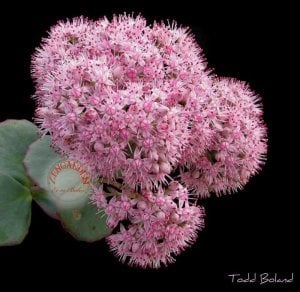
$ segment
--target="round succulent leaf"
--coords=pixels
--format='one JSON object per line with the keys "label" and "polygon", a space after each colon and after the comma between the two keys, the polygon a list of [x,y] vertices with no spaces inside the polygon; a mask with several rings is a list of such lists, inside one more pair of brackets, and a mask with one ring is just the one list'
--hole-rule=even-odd
{"label": "round succulent leaf", "polygon": [[34,142],[29,148],[24,160],[24,164],[27,171],[28,176],[35,182],[37,186],[43,190],[43,195],[34,196],[34,200],[44,208],[48,208],[53,210],[53,205],[55,205],[55,209],[76,208],[81,207],[85,202],[87,198],[91,193],[91,187],[88,173],[80,163],[60,156],[55,152],[51,146],[51,141],[49,136],[44,136],[44,137]]}
{"label": "round succulent leaf", "polygon": [[103,210],[99,212],[96,206],[86,202],[86,204],[80,208],[65,209],[58,211],[61,218],[63,225],[68,232],[75,238],[82,241],[92,242],[97,241],[107,236],[111,233],[111,230],[107,227],[106,222],[107,217]]}
{"label": "round succulent leaf", "polygon": [[0,123],[0,171],[5,174],[13,178],[22,184],[26,186],[30,186],[31,182],[26,175],[22,162],[29,146],[33,142],[38,139],[38,128],[32,123],[26,120],[7,120]]}
{"label": "round succulent leaf", "polygon": [[31,202],[32,198],[29,189],[21,184],[13,178],[0,172],[0,246],[15,245],[21,243],[25,237],[27,235],[31,220]]}
{"label": "round succulent leaf", "polygon": [[33,197],[36,202],[44,209],[46,213],[55,218],[59,217],[65,229],[75,238],[79,240],[91,242],[99,240],[111,233],[106,224],[106,218],[103,213],[100,215],[96,207],[90,204],[89,197],[92,193],[92,189],[90,183],[90,176],[83,166],[78,162],[59,156],[51,147],[51,141],[49,136],[44,136],[31,145],[24,160],[24,164],[28,174],[31,178],[42,191],[38,191]]}
{"label": "round succulent leaf", "polygon": [[32,188],[33,198],[36,203],[50,216],[57,219],[58,218],[56,210],[57,210],[53,196],[51,193],[47,192],[48,187],[47,180],[48,175],[52,165],[61,160],[61,157],[57,154],[54,151],[50,146],[50,136],[44,136],[34,142],[30,145],[23,161],[27,174],[36,185],[36,186]]}
{"label": "round succulent leaf", "polygon": [[38,138],[38,129],[34,124],[26,120],[7,120],[0,123],[0,246],[7,245],[13,245],[21,243],[28,232],[31,219],[31,199],[30,188],[32,184],[30,180],[26,175],[24,167],[22,163],[23,159],[30,144]]}

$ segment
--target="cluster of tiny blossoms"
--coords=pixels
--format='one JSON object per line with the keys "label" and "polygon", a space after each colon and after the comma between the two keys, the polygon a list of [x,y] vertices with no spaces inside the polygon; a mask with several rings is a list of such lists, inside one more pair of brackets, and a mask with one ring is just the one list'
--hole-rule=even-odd
{"label": "cluster of tiny blossoms", "polygon": [[214,131],[214,135],[211,143],[201,155],[198,155],[188,162],[188,166],[181,174],[181,180],[188,188],[193,190],[203,197],[209,196],[210,192],[214,192],[218,195],[224,193],[234,192],[243,187],[249,180],[250,176],[254,175],[261,167],[265,159],[265,155],[267,150],[266,129],[262,121],[262,111],[259,101],[260,98],[252,93],[245,83],[236,80],[225,78],[216,79],[213,85],[215,98],[215,102],[214,111],[210,121],[213,125]]}
{"label": "cluster of tiny blossoms", "polygon": [[178,27],[174,24],[155,23],[150,27],[144,18],[120,15],[110,21],[105,18],[95,21],[79,18],[59,23],[53,27],[34,55],[32,61],[32,75],[35,81],[37,106],[36,118],[44,134],[50,134],[53,146],[58,152],[82,163],[87,167],[95,180],[99,179],[112,185],[121,184],[121,190],[107,193],[100,187],[96,188],[92,200],[100,209],[104,209],[108,217],[107,223],[115,232],[107,238],[111,249],[122,259],[143,267],[156,267],[173,261],[173,255],[178,253],[195,240],[197,232],[203,228],[204,209],[191,203],[192,198],[208,196],[212,192],[219,194],[235,191],[245,185],[251,176],[259,170],[265,158],[266,148],[266,129],[262,120],[262,112],[258,97],[243,83],[232,79],[219,79],[209,74],[201,49],[187,29]]}
{"label": "cluster of tiny blossoms", "polygon": [[[110,228],[116,228],[119,224],[119,232],[108,237],[108,242],[113,252],[124,262],[129,257],[129,264],[137,265],[144,268],[149,267],[158,268],[162,264],[166,264],[174,261],[173,255],[180,253],[184,248],[188,246],[195,240],[198,230],[202,229],[204,225],[204,209],[201,207],[197,207],[189,202],[189,195],[187,189],[177,182],[171,182],[167,189],[159,188],[154,192],[147,190],[141,192],[140,194],[128,189],[122,189],[122,191],[108,199],[108,194],[104,192],[102,188],[96,190],[92,198],[99,208],[103,208],[108,217],[107,223]],[[126,228],[121,222],[128,222]]]}

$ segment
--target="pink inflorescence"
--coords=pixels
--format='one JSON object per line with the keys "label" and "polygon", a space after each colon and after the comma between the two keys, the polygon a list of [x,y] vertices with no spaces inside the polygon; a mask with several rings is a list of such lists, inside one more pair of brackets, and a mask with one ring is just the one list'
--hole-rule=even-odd
{"label": "pink inflorescence", "polygon": [[[107,239],[111,249],[123,262],[129,259],[129,264],[136,265],[144,268],[149,267],[156,268],[174,261],[173,255],[179,254],[185,248],[195,241],[198,231],[204,227],[204,208],[190,204],[188,190],[176,182],[172,182],[167,189],[159,187],[155,193],[148,190],[142,191],[140,195],[133,190],[123,189],[121,193],[115,195],[108,201],[101,188],[95,192],[92,198],[99,208],[103,208],[108,217],[108,223],[109,227],[114,228],[119,225],[119,230],[114,234],[109,236]],[[125,219],[128,223],[126,227],[122,224]]]}
{"label": "pink inflorescence", "polygon": [[[82,18],[77,18],[70,22],[60,23],[52,28],[48,37],[34,55],[32,63],[32,74],[36,82],[36,94],[39,106],[36,112],[37,118],[45,132],[51,132],[53,145],[61,152],[82,162],[89,167],[92,173],[113,180],[120,171],[125,184],[133,188],[138,184],[148,186],[166,181],[166,177],[176,168],[188,143],[190,135],[189,126],[190,113],[187,109],[198,103],[197,107],[201,109],[205,103],[205,98],[200,97],[210,89],[210,80],[205,70],[205,64],[200,56],[201,50],[185,29],[155,23],[151,29],[142,17],[117,16],[110,22],[106,19],[92,22]],[[201,131],[205,142],[208,129]]]}
{"label": "pink inflorescence", "polygon": [[32,75],[35,81],[37,102],[36,117],[44,134],[50,133],[53,147],[61,154],[83,163],[90,171],[95,181],[99,179],[107,185],[121,185],[117,191],[108,192],[96,183],[92,201],[107,214],[107,225],[116,232],[107,238],[110,248],[123,260],[144,267],[156,267],[173,261],[173,257],[196,239],[196,233],[203,228],[204,210],[191,203],[193,198],[205,197],[212,193],[230,193],[239,189],[261,168],[266,156],[266,128],[262,119],[262,110],[259,98],[242,82],[232,79],[215,77],[208,71],[201,49],[186,28],[178,27],[174,24],[155,23],[150,27],[142,16],[119,15],[110,20],[103,18],[95,22],[81,17],[54,25],[32,58]]}
{"label": "pink inflorescence", "polygon": [[252,92],[243,82],[237,80],[226,78],[221,78],[214,81],[213,89],[214,87],[213,99],[215,99],[215,109],[210,121],[214,129],[214,135],[211,143],[202,154],[194,157],[194,161],[190,161],[188,170],[182,171],[181,178],[185,185],[189,188],[194,190],[201,196],[208,196],[210,192],[214,192],[218,195],[225,193],[235,192],[248,182],[251,175],[254,175],[261,167],[265,159],[265,155],[267,150],[266,128],[263,123],[262,118],[262,110],[259,97]]}

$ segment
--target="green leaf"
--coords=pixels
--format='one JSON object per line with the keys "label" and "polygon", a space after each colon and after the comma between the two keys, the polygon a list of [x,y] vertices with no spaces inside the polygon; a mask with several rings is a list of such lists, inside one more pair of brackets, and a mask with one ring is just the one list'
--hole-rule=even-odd
{"label": "green leaf", "polygon": [[59,219],[59,217],[57,213],[57,208],[55,205],[55,204],[49,195],[43,190],[36,191],[31,189],[32,195],[34,200],[43,210],[46,214],[54,219]]}
{"label": "green leaf", "polygon": [[24,120],[8,120],[0,123],[0,246],[18,244],[22,242],[28,232],[31,219],[31,195],[29,189],[31,186],[31,182],[27,177],[22,162],[28,147],[32,142],[38,138],[38,130],[36,126],[28,121]]}
{"label": "green leaf", "polygon": [[13,245],[21,243],[27,234],[30,225],[31,217],[31,196],[29,190],[14,179],[4,174],[0,173],[0,187],[1,191],[0,198],[0,246]]}
{"label": "green leaf", "polygon": [[59,212],[63,225],[68,232],[75,238],[82,241],[93,242],[101,239],[109,235],[111,231],[106,225],[106,220],[107,218],[103,211],[99,213],[96,206],[92,205],[87,202],[84,206],[80,208],[76,208],[60,210]]}
{"label": "green leaf", "polygon": [[27,174],[31,179],[37,186],[36,190],[32,190],[34,200],[47,214],[53,218],[58,219],[57,211],[57,207],[55,201],[55,197],[52,193],[48,192],[48,185],[47,181],[48,175],[50,170],[53,165],[61,160],[61,157],[57,154],[54,151],[50,146],[50,136],[45,136],[30,145],[23,161]]}
{"label": "green leaf", "polygon": [[26,176],[22,162],[25,155],[27,151],[28,146],[38,138],[38,130],[36,126],[30,122],[26,120],[6,120],[0,124],[0,171],[5,174],[13,178],[22,184],[26,186],[30,186],[31,184],[30,180]]}
{"label": "green leaf", "polygon": [[50,145],[51,143],[49,136],[45,136],[32,144],[29,148],[24,160],[24,164],[31,179],[36,183],[39,188],[33,198],[50,216],[60,219],[63,225],[72,236],[79,240],[91,242],[98,240],[108,235],[110,231],[106,226],[106,217],[99,214],[97,208],[89,203],[89,197],[92,193],[92,189],[89,182],[89,175],[86,171],[83,165],[75,161],[60,156],[54,152]]}
{"label": "green leaf", "polygon": [[[36,196],[34,196],[34,200],[44,208],[47,212],[51,214],[53,209],[77,208],[82,206],[86,202],[86,198],[91,194],[91,187],[89,183],[89,175],[81,164],[72,160],[59,156],[50,146],[51,143],[49,135],[44,137],[34,142],[29,148],[24,160],[24,164],[27,170],[27,173],[31,179],[35,182],[38,187],[44,191],[44,194],[40,193]],[[87,179],[87,183],[83,183],[83,179]],[[73,169],[77,167],[79,169]]]}
{"label": "green leaf", "polygon": [[44,136],[36,141],[30,145],[26,154],[23,162],[28,174],[35,183],[40,187],[46,190],[48,187],[47,178],[50,170],[55,163],[59,162],[62,158],[57,154],[54,151],[50,146],[51,142],[49,136]]}

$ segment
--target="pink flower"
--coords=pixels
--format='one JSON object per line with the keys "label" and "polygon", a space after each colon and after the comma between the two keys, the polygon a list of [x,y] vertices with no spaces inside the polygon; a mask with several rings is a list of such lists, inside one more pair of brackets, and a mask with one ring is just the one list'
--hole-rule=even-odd
{"label": "pink flower", "polygon": [[133,17],[124,14],[109,20],[105,18],[93,21],[81,17],[55,25],[32,58],[32,76],[35,81],[37,106],[36,119],[44,134],[50,133],[53,146],[62,154],[83,163],[92,175],[96,185],[91,200],[100,210],[104,210],[107,216],[107,225],[115,231],[107,240],[111,249],[121,260],[133,265],[156,268],[174,261],[175,256],[196,240],[197,234],[204,226],[204,208],[195,206],[196,199],[207,196],[213,192],[218,195],[235,191],[245,185],[248,181],[261,167],[265,160],[267,147],[266,128],[262,119],[262,109],[257,96],[242,82],[226,78],[218,79],[207,70],[201,49],[187,29],[172,24],[155,23],[150,27],[142,16]]}
{"label": "pink flower", "polygon": [[[197,234],[204,226],[204,208],[193,206],[189,201],[188,191],[179,184],[174,182],[174,188],[164,191],[160,188],[157,193],[147,192],[147,196],[143,196],[132,191],[131,196],[136,197],[129,200],[126,206],[122,204],[122,196],[109,203],[110,208],[108,222],[111,222],[111,216],[116,224],[117,222],[116,218],[122,214],[124,215],[120,219],[120,230],[107,238],[107,242],[114,253],[123,261],[127,261],[131,265],[136,265],[143,268],[159,268],[162,264],[165,265],[174,261],[173,256],[179,253],[196,240]],[[126,217],[129,222],[127,228],[121,223]],[[127,197],[130,196],[130,192],[127,191]]]}
{"label": "pink flower", "polygon": [[187,171],[183,170],[181,174],[182,180],[187,187],[193,189],[202,196],[208,196],[210,192],[215,192],[218,196],[222,193],[230,193],[242,188],[248,181],[250,177],[258,172],[265,161],[267,148],[266,128],[262,119],[262,111],[259,97],[254,94],[244,83],[233,79],[223,78],[215,80],[214,85],[216,102],[218,106],[215,114],[211,121],[215,132],[212,142],[202,154],[197,157],[189,166]]}
{"label": "pink flower", "polygon": [[[124,183],[134,188],[137,184],[149,187],[163,181],[183,158],[189,139],[189,100],[191,96],[190,86],[194,87],[193,94],[201,91],[203,80],[209,79],[198,46],[184,29],[156,24],[151,28],[142,17],[123,16],[114,17],[111,23],[104,19],[93,22],[83,18],[77,18],[54,26],[40,48],[36,52],[32,60],[32,75],[36,82],[39,118],[43,131],[52,133],[52,143],[60,152],[84,163],[94,175],[113,179],[116,172],[122,172]],[[50,109],[44,115],[40,108]],[[119,147],[117,151],[110,151],[115,145]],[[68,123],[65,117],[71,111],[73,115],[68,117]],[[152,154],[153,150],[158,154],[155,160]],[[202,96],[199,100],[203,104]]]}

